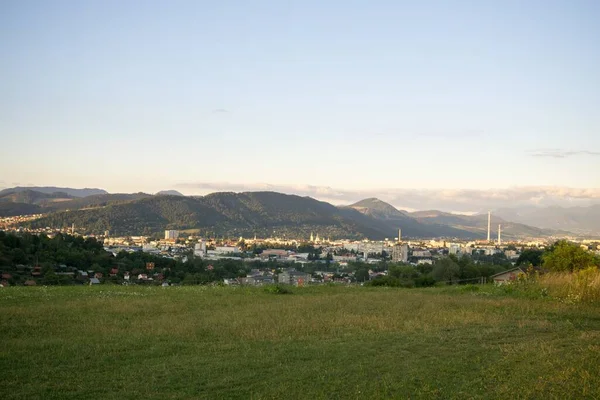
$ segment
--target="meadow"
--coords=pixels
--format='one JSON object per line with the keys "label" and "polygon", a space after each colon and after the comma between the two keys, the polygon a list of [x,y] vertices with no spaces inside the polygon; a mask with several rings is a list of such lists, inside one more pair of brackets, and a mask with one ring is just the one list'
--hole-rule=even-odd
{"label": "meadow", "polygon": [[101,285],[93,287],[12,287],[0,289],[0,373],[3,399],[213,399],[228,398],[251,399],[362,399],[366,398],[433,399],[565,399],[600,398],[600,306],[596,303],[573,303],[550,298],[532,298],[507,294],[492,287],[453,287],[417,289],[350,287],[319,287],[293,288],[291,294],[275,294],[264,289],[193,286],[169,288]]}

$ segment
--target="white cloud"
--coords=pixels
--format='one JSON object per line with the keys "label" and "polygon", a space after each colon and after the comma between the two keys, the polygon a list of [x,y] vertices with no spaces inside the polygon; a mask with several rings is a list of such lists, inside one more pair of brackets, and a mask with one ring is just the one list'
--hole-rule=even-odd
{"label": "white cloud", "polygon": [[535,157],[567,158],[566,157],[585,155],[592,156],[600,156],[600,152],[595,151],[581,150],[572,150],[550,149],[539,149],[531,152],[531,155]]}

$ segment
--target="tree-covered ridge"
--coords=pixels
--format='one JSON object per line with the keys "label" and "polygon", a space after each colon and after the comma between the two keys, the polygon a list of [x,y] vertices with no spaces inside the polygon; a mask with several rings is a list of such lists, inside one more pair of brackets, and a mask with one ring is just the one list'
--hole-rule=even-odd
{"label": "tree-covered ridge", "polygon": [[30,223],[30,227],[39,228],[49,227],[60,228],[68,227],[73,224],[89,233],[102,233],[105,229],[116,235],[155,234],[165,229],[198,229],[208,235],[248,236],[252,235],[267,236],[308,237],[311,232],[319,233],[321,237],[342,238],[361,238],[381,239],[394,236],[400,226],[406,236],[440,236],[473,237],[471,233],[448,227],[422,224],[412,218],[404,216],[400,219],[380,219],[360,212],[350,207],[336,207],[328,203],[309,198],[272,192],[251,192],[239,193],[223,192],[200,197],[188,197],[161,195],[119,202],[113,201],[105,205],[89,209],[52,213],[44,218]]}
{"label": "tree-covered ridge", "polygon": [[100,208],[53,213],[30,224],[33,228],[54,227],[67,227],[73,224],[91,233],[102,233],[105,229],[116,235],[137,234],[151,234],[167,229],[199,229],[213,234],[226,235],[271,235],[274,229],[279,235],[309,235],[311,231],[335,237],[357,237],[374,236],[384,237],[387,227],[374,221],[369,221],[372,226],[365,226],[330,204],[307,198],[270,192],[253,192],[249,193],[219,193],[201,197],[155,196],[118,204],[111,204]]}

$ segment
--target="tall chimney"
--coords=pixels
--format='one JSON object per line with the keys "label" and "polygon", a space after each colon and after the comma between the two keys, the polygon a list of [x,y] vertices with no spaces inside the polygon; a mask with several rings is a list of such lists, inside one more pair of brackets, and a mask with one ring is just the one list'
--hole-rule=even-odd
{"label": "tall chimney", "polygon": [[498,227],[498,244],[500,247],[501,243],[501,224],[499,224]]}
{"label": "tall chimney", "polygon": [[401,242],[401,229],[398,229],[398,242]]}
{"label": "tall chimney", "polygon": [[488,221],[487,238],[488,243],[490,240],[490,232],[491,216],[491,211],[488,211]]}

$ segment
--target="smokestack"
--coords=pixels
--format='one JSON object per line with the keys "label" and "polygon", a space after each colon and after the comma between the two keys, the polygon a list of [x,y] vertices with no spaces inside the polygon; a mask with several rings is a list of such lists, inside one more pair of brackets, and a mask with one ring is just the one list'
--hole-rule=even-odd
{"label": "smokestack", "polygon": [[401,229],[398,229],[398,241],[400,244],[401,240]]}
{"label": "smokestack", "polygon": [[501,243],[501,224],[499,224],[498,227],[498,244],[500,247]]}
{"label": "smokestack", "polygon": [[72,223],[71,231],[71,235],[74,235],[75,229],[75,225],[76,224]]}
{"label": "smokestack", "polygon": [[490,232],[491,216],[491,211],[488,211],[488,221],[487,238],[488,243],[490,240]]}

